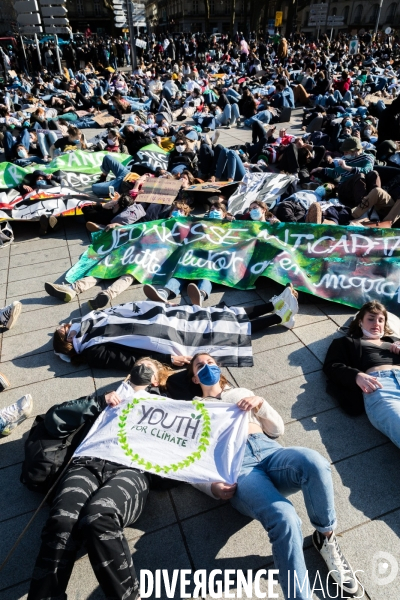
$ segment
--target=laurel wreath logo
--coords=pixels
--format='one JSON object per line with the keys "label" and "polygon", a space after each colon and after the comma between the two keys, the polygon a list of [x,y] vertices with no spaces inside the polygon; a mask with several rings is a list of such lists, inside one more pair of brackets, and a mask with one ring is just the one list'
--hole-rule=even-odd
{"label": "laurel wreath logo", "polygon": [[[119,424],[118,441],[126,456],[143,468],[144,470],[167,474],[171,472],[175,472],[189,466],[201,458],[202,454],[206,451],[210,443],[211,421],[209,414],[203,403],[193,399],[192,404],[200,414],[196,416],[192,412],[191,417],[202,420],[202,428],[197,451],[191,453],[184,459],[178,463],[165,466],[161,466],[153,463],[132,450],[129,445],[127,438],[126,427],[129,413],[142,401],[150,399],[148,398],[136,398],[131,401],[121,413],[119,420]],[[152,398],[152,400],[164,400],[161,398]]]}

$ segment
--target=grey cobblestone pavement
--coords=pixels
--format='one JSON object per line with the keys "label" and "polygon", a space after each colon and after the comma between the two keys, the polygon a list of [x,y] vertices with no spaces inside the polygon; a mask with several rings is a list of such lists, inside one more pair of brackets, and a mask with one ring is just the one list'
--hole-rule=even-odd
{"label": "grey cobblestone pavement", "polygon": [[[395,570],[400,558],[400,451],[373,427],[365,416],[353,419],[344,414],[326,392],[322,366],[323,357],[330,341],[340,334],[337,329],[355,313],[353,309],[300,294],[300,311],[293,331],[274,326],[254,340],[255,367],[251,369],[230,369],[230,378],[238,384],[248,387],[268,399],[284,418],[286,431],[281,441],[284,446],[301,445],[316,449],[332,463],[340,544],[353,567],[361,570],[360,579],[365,589],[364,597],[376,600],[399,600],[400,576]],[[38,237],[39,224],[20,223],[14,226],[16,242],[9,248],[0,250],[0,306],[19,298],[24,309],[15,328],[1,333],[1,371],[12,381],[12,388],[0,395],[0,407],[6,406],[28,392],[34,397],[34,414],[11,435],[0,440],[0,563],[40,502],[42,497],[29,491],[19,482],[24,440],[36,414],[44,413],[53,404],[92,392],[115,389],[122,374],[83,367],[76,368],[59,360],[52,352],[51,338],[55,325],[90,311],[87,301],[97,290],[90,290],[69,304],[63,304],[44,293],[44,281],[62,282],[65,272],[91,242],[83,223],[79,219],[66,219],[59,230],[42,239]],[[185,484],[169,491],[151,493],[144,515],[126,533],[137,569],[274,569],[270,542],[261,525],[242,516],[227,504],[215,501]],[[45,507],[39,515],[8,564],[0,574],[0,600],[17,600],[26,598],[31,573],[39,545],[40,532],[48,511]],[[331,584],[326,590],[326,567],[313,548],[311,541],[312,530],[301,494],[291,497],[303,523],[305,557],[312,582],[319,570],[324,590],[318,584],[314,598],[336,597],[337,591]],[[239,291],[215,285],[209,304],[224,300],[229,306],[265,302],[281,287],[263,277],[252,291]],[[75,565],[68,590],[69,600],[104,599],[84,551]],[[226,146],[250,140],[250,130],[234,128],[230,130],[222,129],[219,142]],[[138,284],[129,289],[113,303],[144,299],[142,286]],[[296,110],[290,131],[300,132]],[[261,578],[261,588],[267,593],[266,576]]]}

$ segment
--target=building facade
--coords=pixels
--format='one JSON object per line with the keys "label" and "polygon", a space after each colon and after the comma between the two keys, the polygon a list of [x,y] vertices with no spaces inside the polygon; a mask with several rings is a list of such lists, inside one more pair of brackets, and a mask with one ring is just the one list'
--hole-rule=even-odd
{"label": "building facade", "polygon": [[[148,29],[157,33],[190,32],[227,33],[233,31],[265,30],[274,28],[276,10],[283,13],[282,24],[279,29],[282,33],[287,35],[292,31],[301,31],[314,36],[318,31],[317,27],[309,26],[310,7],[318,2],[304,0],[265,0],[261,3],[256,0],[148,0],[146,4],[146,14]],[[341,24],[334,27],[332,32],[335,36],[339,31],[348,32],[358,31],[363,28],[373,30],[376,22],[379,10],[379,0],[330,0],[328,4],[328,16],[344,17]],[[400,0],[383,0],[379,23],[379,29],[388,27],[400,29]],[[319,31],[330,33],[330,27],[322,26]]]}
{"label": "building facade", "polygon": [[101,35],[105,34],[116,35],[121,35],[120,31],[114,27],[114,18],[111,1],[107,0],[67,0],[66,5],[68,12],[67,16],[74,33],[79,31],[83,33],[89,24],[92,32]]}
{"label": "building facade", "polygon": [[[328,16],[339,17],[343,17],[343,24],[332,27],[321,26],[321,31],[330,33],[333,28],[333,36],[340,32],[351,32],[356,33],[363,29],[366,31],[373,31],[376,24],[379,12],[379,1],[373,0],[330,0],[328,7]],[[384,0],[379,17],[379,23],[378,30],[383,30],[390,26],[393,30],[400,29],[400,4],[399,0]],[[298,10],[298,19],[300,23],[301,31],[315,34],[318,29],[314,26],[309,26],[310,4],[308,3]]]}
{"label": "building facade", "polygon": [[12,33],[17,33],[18,30],[16,22],[16,13],[14,9],[13,0],[0,0],[0,35],[6,35]]}

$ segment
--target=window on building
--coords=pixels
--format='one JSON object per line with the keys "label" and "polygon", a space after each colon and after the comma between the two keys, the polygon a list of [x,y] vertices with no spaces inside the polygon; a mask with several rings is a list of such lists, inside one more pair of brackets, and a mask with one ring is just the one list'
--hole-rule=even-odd
{"label": "window on building", "polygon": [[357,24],[357,23],[361,23],[362,15],[363,11],[363,7],[362,5],[358,5],[355,10],[353,22]]}
{"label": "window on building", "polygon": [[199,10],[199,4],[198,0],[192,0],[192,10],[193,14],[198,14]]}
{"label": "window on building", "polygon": [[100,0],[94,0],[94,12],[95,16],[100,16],[102,11],[101,10]]}
{"label": "window on building", "polygon": [[344,23],[347,23],[348,18],[349,14],[349,11],[350,7],[348,6],[346,6],[343,11]]}
{"label": "window on building", "polygon": [[390,22],[394,20],[398,4],[394,2],[389,6],[386,17],[386,22]]}
{"label": "window on building", "polygon": [[76,0],[76,4],[77,12],[79,15],[84,15],[85,13],[84,5],[84,1],[82,0]]}
{"label": "window on building", "polygon": [[372,8],[372,9],[369,21],[375,23],[377,19],[379,11],[379,4],[374,4]]}

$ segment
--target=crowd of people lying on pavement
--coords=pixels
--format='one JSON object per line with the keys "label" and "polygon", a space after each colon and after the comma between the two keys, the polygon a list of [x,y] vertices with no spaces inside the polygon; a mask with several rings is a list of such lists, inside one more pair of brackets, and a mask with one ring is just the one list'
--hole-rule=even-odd
{"label": "crowd of people lying on pavement", "polygon": [[[400,52],[397,38],[382,37],[374,41],[367,33],[359,42],[358,54],[349,54],[349,37],[343,36],[330,43],[326,35],[311,43],[299,34],[289,41],[279,36],[247,40],[242,36],[208,39],[202,35],[156,40],[148,37],[133,73],[118,72],[118,61],[107,65],[107,55],[93,64],[94,52],[82,52],[79,68],[73,58],[59,76],[53,64],[30,76],[28,72],[9,73],[0,93],[0,121],[5,161],[26,170],[18,186],[4,185],[0,216],[6,222],[11,214],[10,190],[24,197],[63,186],[63,171],[56,167],[58,158],[79,151],[102,154],[99,178],[91,186],[91,201],[81,207],[89,232],[114,229],[142,222],[182,217],[206,207],[204,219],[310,223],[397,227],[400,223]],[[318,452],[305,448],[284,448],[275,440],[285,431],[282,419],[270,402],[247,389],[234,387],[221,372],[221,366],[252,366],[251,335],[276,324],[292,329],[298,309],[297,293],[290,284],[264,304],[244,307],[204,306],[212,291],[212,283],[205,279],[187,282],[188,306],[171,303],[182,292],[184,280],[172,277],[162,286],[144,285],[145,301],[106,307],[135,281],[132,275],[123,275],[89,301],[92,311],[76,323],[63,323],[53,334],[54,353],[73,366],[84,363],[100,369],[117,369],[129,376],[133,394],[163,395],[176,400],[202,399],[232,403],[250,414],[244,462],[236,485],[213,481],[199,489],[215,499],[228,500],[243,514],[259,520],[268,532],[285,599],[290,597],[287,573],[297,573],[296,598],[311,600],[310,586],[300,587],[306,572],[300,519],[286,496],[302,489],[309,518],[314,527],[313,543],[342,590],[354,595],[358,589],[358,580],[333,534],[337,525],[330,465]],[[128,466],[77,452],[55,491],[27,600],[64,597],[80,543],[84,540],[99,584],[107,597],[136,600],[140,593],[130,551],[122,530],[141,516],[150,489],[177,484]],[[347,336],[333,341],[323,368],[342,407],[353,416],[365,409],[372,424],[400,447],[398,399],[399,339],[393,335],[384,305],[371,301],[356,315]],[[44,422],[53,439],[63,439],[86,422],[79,441],[85,438],[99,413],[124,404],[115,391],[99,397],[90,396],[51,407]],[[247,185],[253,174],[283,174],[292,176],[284,191],[272,202],[253,199],[243,211],[231,210],[230,199],[240,185]],[[145,184],[158,178],[182,183],[172,205],[139,202]],[[33,412],[33,400],[29,394],[0,411],[0,434],[8,435]],[[46,293],[66,303],[98,284],[97,277],[86,276],[70,284],[45,282]],[[252,142],[227,148],[218,142],[222,128],[251,128]],[[0,310],[0,325],[8,330],[16,324],[23,305],[16,300]],[[59,226],[62,215],[52,210],[34,214],[44,236]],[[157,331],[177,316],[191,325],[162,340],[163,353]],[[302,131],[294,136],[281,126],[298,106],[303,107]],[[88,140],[84,130],[95,127],[100,114],[109,121],[108,131]],[[162,167],[140,161],[140,153],[148,149],[165,157]],[[205,182],[226,184],[216,193],[193,193],[191,186]],[[0,373],[0,391],[8,389],[12,383]],[[1,225],[3,246],[12,230]],[[194,331],[197,353],[190,352]]]}

